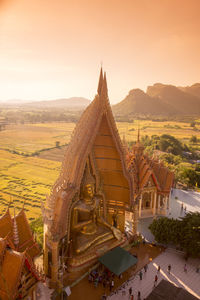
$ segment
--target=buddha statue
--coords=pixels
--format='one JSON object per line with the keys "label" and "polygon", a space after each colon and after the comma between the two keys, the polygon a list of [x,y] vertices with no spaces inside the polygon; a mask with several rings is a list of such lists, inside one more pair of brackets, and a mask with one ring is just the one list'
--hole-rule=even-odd
{"label": "buddha statue", "polygon": [[73,246],[73,254],[77,255],[81,254],[93,246],[101,244],[109,240],[113,239],[122,240],[122,232],[113,226],[112,226],[101,216],[100,211],[100,203],[101,197],[95,194],[95,182],[94,177],[90,174],[87,165],[86,170],[84,174],[84,179],[82,184],[80,200],[79,199],[72,211],[71,234]]}

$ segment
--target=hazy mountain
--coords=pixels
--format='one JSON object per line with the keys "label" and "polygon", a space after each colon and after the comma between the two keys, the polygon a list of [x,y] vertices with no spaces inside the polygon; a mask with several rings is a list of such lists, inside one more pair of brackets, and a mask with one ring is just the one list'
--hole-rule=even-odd
{"label": "hazy mountain", "polygon": [[89,105],[90,101],[90,100],[87,99],[82,97],[72,97],[71,98],[67,98],[52,100],[38,101],[14,100],[9,100],[1,104],[7,105],[11,105],[26,108],[32,108],[43,109],[48,108],[69,109],[76,110],[83,109]]}
{"label": "hazy mountain", "polygon": [[[131,90],[124,100],[117,104],[113,106],[113,112],[117,115],[122,115],[120,116],[129,115],[139,114],[152,115],[181,115],[200,114],[200,98],[177,87],[172,85],[166,85],[159,83],[157,83],[152,86],[149,86],[146,93],[139,89],[135,89]],[[198,90],[196,85],[195,92]]]}
{"label": "hazy mountain", "polygon": [[191,114],[200,114],[200,98],[186,92],[185,92],[177,87],[172,85],[166,85],[158,83],[148,87],[147,90],[147,94],[152,97],[158,97],[161,102],[171,106],[178,113],[186,115]]}
{"label": "hazy mountain", "polygon": [[200,97],[200,83],[196,83],[191,86],[183,87],[179,87],[179,89],[181,89],[183,91],[198,97]]}
{"label": "hazy mountain", "polygon": [[119,103],[113,106],[113,112],[117,115],[123,115],[130,114],[128,115],[135,114],[164,114],[165,111],[169,109],[168,105],[165,104],[160,101],[159,100],[159,99],[155,97],[151,97],[140,89],[135,89],[131,90],[126,98]]}
{"label": "hazy mountain", "polygon": [[28,103],[26,105],[28,106],[42,108],[66,108],[77,109],[84,108],[88,106],[90,102],[91,101],[87,99],[82,97],[72,97],[70,98],[66,98],[53,100],[45,101],[40,101]]}

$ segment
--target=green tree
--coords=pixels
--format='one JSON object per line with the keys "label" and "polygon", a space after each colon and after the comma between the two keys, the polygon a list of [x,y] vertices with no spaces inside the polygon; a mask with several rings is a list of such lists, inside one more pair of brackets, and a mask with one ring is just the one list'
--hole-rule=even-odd
{"label": "green tree", "polygon": [[43,248],[43,224],[44,226],[43,222],[42,217],[41,215],[40,217],[36,219],[30,223],[31,230],[36,233],[37,239],[37,241],[41,249]]}
{"label": "green tree", "polygon": [[187,254],[191,256],[196,257],[200,256],[200,213],[196,212],[194,213],[187,213],[187,215],[183,218],[182,219],[181,223],[182,233],[180,243],[181,247],[184,249]]}
{"label": "green tree", "polygon": [[165,244],[173,244],[179,247],[184,250],[187,255],[194,257],[200,257],[200,212],[191,213],[191,212],[184,217],[180,220],[174,219],[170,219],[166,217],[163,217],[153,220],[149,227],[150,230],[154,236],[157,242]]}
{"label": "green tree", "polygon": [[190,142],[193,143],[197,143],[197,141],[198,141],[196,136],[192,135],[191,139],[190,137]]}

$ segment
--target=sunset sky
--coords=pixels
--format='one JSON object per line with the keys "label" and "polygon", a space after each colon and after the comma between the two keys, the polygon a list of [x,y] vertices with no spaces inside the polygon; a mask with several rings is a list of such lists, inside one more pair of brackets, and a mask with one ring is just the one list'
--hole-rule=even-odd
{"label": "sunset sky", "polygon": [[0,0],[0,100],[13,99],[20,99],[41,100],[77,96],[93,99],[96,92],[100,66],[102,61],[107,74],[110,102],[115,103],[122,100],[127,94],[130,89],[139,88],[146,90],[147,86],[159,82],[183,86],[192,84],[200,81],[200,0]]}

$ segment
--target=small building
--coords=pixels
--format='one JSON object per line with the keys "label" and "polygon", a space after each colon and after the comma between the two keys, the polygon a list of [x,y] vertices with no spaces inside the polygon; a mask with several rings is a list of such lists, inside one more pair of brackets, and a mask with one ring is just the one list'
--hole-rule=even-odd
{"label": "small building", "polygon": [[4,300],[13,299],[25,299],[29,296],[29,299],[35,299],[35,288],[38,281],[42,279],[36,268],[34,262],[34,258],[40,254],[40,250],[38,245],[34,239],[27,219],[23,208],[16,216],[12,217],[11,216],[9,208],[6,213],[0,218],[0,299]]}
{"label": "small building", "polygon": [[134,184],[134,198],[138,198],[138,217],[143,218],[152,217],[158,215],[166,215],[167,211],[169,207],[169,196],[171,188],[173,183],[174,177],[174,173],[164,166],[163,163],[158,160],[152,159],[148,155],[144,153],[144,147],[141,143],[139,139],[139,131],[138,134],[138,138],[137,142],[133,146],[130,151],[126,146],[127,158],[127,166],[130,173],[132,177]]}

